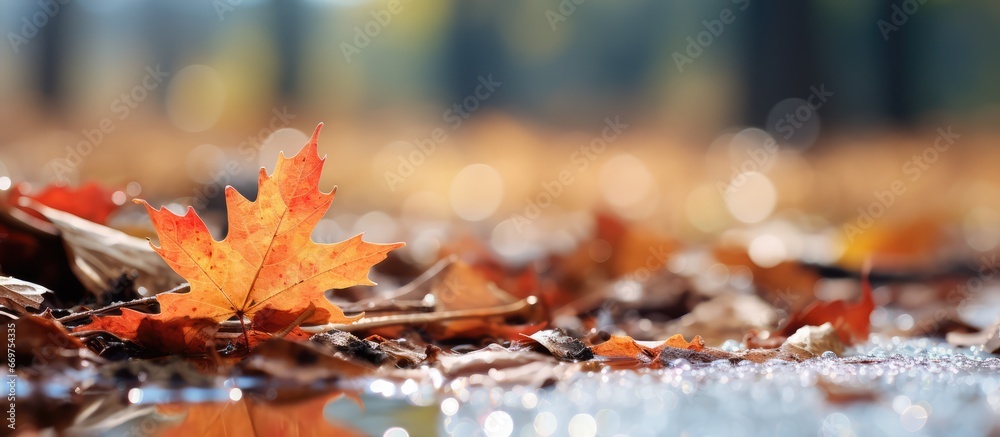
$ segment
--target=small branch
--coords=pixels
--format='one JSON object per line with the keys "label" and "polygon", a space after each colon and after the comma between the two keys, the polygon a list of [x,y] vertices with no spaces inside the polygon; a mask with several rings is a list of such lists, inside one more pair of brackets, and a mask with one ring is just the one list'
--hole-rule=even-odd
{"label": "small branch", "polygon": [[290,325],[283,329],[271,335],[274,337],[283,338],[296,327],[312,316],[315,312],[315,306],[310,304],[310,307],[296,318]]}
{"label": "small branch", "polygon": [[341,306],[342,311],[353,313],[358,312],[379,311],[381,305],[391,305],[394,300],[398,305],[410,301],[396,301],[400,297],[404,296],[413,292],[443,271],[447,267],[457,262],[458,258],[456,255],[451,255],[440,260],[412,281],[398,288],[395,292],[388,296],[379,296],[366,299],[350,305]]}
{"label": "small branch", "polygon": [[380,303],[371,302],[364,309],[356,305],[341,307],[345,313],[350,313],[365,312],[366,314],[373,313],[398,312],[429,312],[434,310],[434,306],[428,304],[422,300],[391,300]]}
{"label": "small branch", "polygon": [[307,327],[301,328],[309,332],[323,332],[333,329],[349,332],[353,332],[382,327],[409,324],[424,324],[461,319],[496,317],[517,315],[532,309],[538,305],[538,298],[534,296],[529,297],[510,304],[489,308],[456,310],[414,314],[405,314],[365,318],[353,324],[339,325],[325,325],[314,327]]}
{"label": "small branch", "polygon": [[[113,303],[113,304],[100,308],[79,312],[57,319],[57,321],[63,324],[87,318],[93,315],[127,307],[150,304],[156,301],[156,295],[130,301]],[[177,292],[189,289],[190,285],[185,283],[165,292]]]}

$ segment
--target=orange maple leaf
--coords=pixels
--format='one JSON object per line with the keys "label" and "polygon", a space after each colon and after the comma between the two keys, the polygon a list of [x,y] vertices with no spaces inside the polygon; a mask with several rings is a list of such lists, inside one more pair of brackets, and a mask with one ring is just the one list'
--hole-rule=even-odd
{"label": "orange maple leaf", "polygon": [[[387,257],[387,253],[404,243],[375,244],[362,241],[362,234],[335,244],[318,244],[311,240],[312,230],[328,210],[336,192],[322,193],[317,186],[325,159],[318,156],[316,142],[323,124],[319,124],[309,141],[297,155],[287,159],[282,153],[272,176],[260,169],[258,197],[250,202],[230,186],[225,190],[230,232],[222,241],[214,240],[204,223],[190,206],[184,215],[179,216],[165,209],[155,209],[141,199],[135,202],[145,205],[159,237],[160,246],[152,246],[176,272],[191,284],[188,293],[162,293],[157,296],[161,311],[154,317],[160,320],[181,319],[223,321],[235,316],[242,322],[246,317],[252,321],[254,330],[274,331],[282,328],[307,310],[314,312],[301,324],[349,323],[362,316],[347,317],[342,310],[324,297],[324,290],[374,284],[368,277],[370,268]],[[131,332],[115,328],[123,324],[97,321],[78,330],[101,329],[130,337]]]}

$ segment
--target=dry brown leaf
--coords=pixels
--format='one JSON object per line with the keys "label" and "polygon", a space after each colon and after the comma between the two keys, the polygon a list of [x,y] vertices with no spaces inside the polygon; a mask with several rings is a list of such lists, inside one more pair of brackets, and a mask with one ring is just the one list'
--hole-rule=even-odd
{"label": "dry brown leaf", "polygon": [[108,290],[110,283],[124,275],[137,271],[136,286],[145,288],[152,293],[168,290],[184,282],[164,261],[159,255],[150,248],[148,242],[116,230],[37,203],[30,203],[31,207],[43,215],[56,226],[63,240],[69,259],[70,266],[83,285],[92,293],[99,296]]}
{"label": "dry brown leaf", "polygon": [[13,310],[21,314],[27,313],[26,309],[39,310],[46,294],[52,294],[51,290],[36,284],[11,277],[4,277],[0,276],[0,306]]}

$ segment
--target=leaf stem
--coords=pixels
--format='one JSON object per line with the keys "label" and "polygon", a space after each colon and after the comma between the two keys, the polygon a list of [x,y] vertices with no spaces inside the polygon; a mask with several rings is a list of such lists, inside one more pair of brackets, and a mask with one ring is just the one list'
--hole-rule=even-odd
{"label": "leaf stem", "polygon": [[508,304],[489,308],[442,311],[427,313],[393,315],[374,317],[366,317],[353,324],[335,325],[325,325],[318,327],[303,327],[308,332],[315,332],[316,328],[320,328],[320,333],[333,329],[349,332],[353,332],[382,327],[409,324],[425,324],[459,319],[480,318],[516,315],[534,308],[538,305],[538,297],[530,296],[524,299]]}

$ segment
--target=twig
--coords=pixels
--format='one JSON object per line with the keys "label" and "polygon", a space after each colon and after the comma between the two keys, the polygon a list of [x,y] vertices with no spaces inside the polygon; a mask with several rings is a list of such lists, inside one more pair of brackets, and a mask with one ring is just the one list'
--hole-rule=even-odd
{"label": "twig", "polygon": [[408,324],[425,324],[459,319],[480,318],[504,316],[509,316],[521,313],[534,308],[538,303],[538,298],[534,296],[529,297],[510,304],[490,308],[455,310],[427,313],[394,315],[366,318],[352,324],[338,325],[325,325],[314,327],[303,327],[302,329],[308,332],[323,332],[333,329],[349,332],[353,332],[380,327]]}
{"label": "twig", "polygon": [[315,306],[310,304],[310,307],[296,318],[293,322],[286,327],[279,331],[272,334],[273,337],[283,338],[296,327],[312,316],[315,312]]}
{"label": "twig", "polygon": [[[398,288],[395,292],[388,296],[380,296],[362,300],[350,305],[345,305],[340,308],[344,311],[349,312],[378,311],[378,305],[384,305],[386,301],[394,301],[398,298],[413,292],[440,273],[447,267],[457,262],[458,257],[454,254],[440,260],[412,281]],[[400,304],[404,301],[395,301]]]}
{"label": "twig", "polygon": [[429,312],[434,310],[434,306],[423,300],[393,300],[395,299],[380,303],[370,302],[367,307],[363,308],[356,305],[342,307],[342,310],[347,313],[363,312],[368,313],[403,312]]}
{"label": "twig", "polygon": [[[147,305],[156,301],[156,295],[128,301],[119,302],[100,308],[80,312],[68,315],[56,320],[63,324],[86,318],[92,315],[98,314],[113,310],[136,305]],[[177,292],[189,289],[190,286],[187,282],[165,292]]]}

